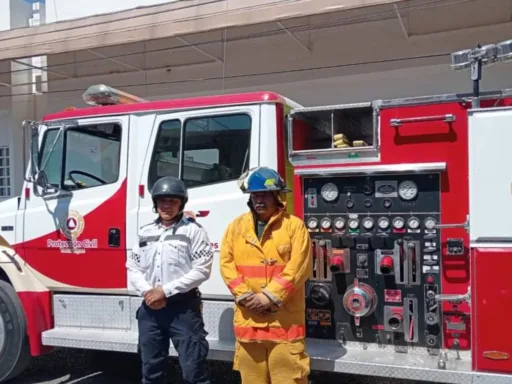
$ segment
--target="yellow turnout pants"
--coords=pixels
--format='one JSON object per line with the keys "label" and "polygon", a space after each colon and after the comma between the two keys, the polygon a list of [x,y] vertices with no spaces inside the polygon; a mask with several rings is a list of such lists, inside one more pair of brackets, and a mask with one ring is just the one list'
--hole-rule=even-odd
{"label": "yellow turnout pants", "polygon": [[297,340],[299,341],[287,342],[236,342],[233,369],[239,371],[241,376],[242,384],[307,384],[310,371],[310,359],[305,350],[305,340]]}

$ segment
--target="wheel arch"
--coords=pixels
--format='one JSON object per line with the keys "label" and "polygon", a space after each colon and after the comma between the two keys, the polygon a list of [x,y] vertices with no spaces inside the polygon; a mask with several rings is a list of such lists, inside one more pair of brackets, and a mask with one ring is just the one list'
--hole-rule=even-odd
{"label": "wheel arch", "polygon": [[16,253],[12,247],[2,244],[0,247],[0,279],[10,284],[16,292],[21,304],[25,318],[30,347],[30,352],[32,356],[38,356],[47,353],[53,349],[42,344],[42,332],[53,328],[53,323],[51,293],[25,265],[24,261]]}

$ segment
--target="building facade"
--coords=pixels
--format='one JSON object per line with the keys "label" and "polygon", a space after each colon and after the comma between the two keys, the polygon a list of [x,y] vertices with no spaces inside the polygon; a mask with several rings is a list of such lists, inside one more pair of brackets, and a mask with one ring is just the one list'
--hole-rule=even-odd
{"label": "building facade", "polygon": [[[190,0],[184,1],[130,0],[110,3],[98,0],[53,1],[0,0],[9,3],[9,26],[0,25],[3,47],[0,56],[0,199],[19,195],[27,153],[27,142],[21,126],[22,120],[33,120],[70,106],[85,107],[81,94],[91,85],[104,83],[148,99],[155,99],[261,90],[276,91],[304,105],[338,104],[392,98],[472,91],[469,72],[453,72],[450,67],[450,53],[480,44],[498,43],[512,38],[512,0],[493,0],[493,7],[488,7],[488,0],[250,0]],[[484,70],[482,90],[512,87],[512,65],[498,64]]]}

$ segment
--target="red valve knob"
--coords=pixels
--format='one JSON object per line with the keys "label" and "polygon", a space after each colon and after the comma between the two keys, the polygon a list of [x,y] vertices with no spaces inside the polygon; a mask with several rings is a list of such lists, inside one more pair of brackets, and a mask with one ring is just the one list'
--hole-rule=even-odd
{"label": "red valve knob", "polygon": [[333,256],[330,261],[330,268],[331,272],[338,272],[342,270],[343,270],[343,262],[344,264],[343,257],[341,256]]}
{"label": "red valve knob", "polygon": [[394,261],[392,257],[390,256],[385,256],[381,259],[380,264],[380,272],[383,274],[389,274],[393,271],[394,267]]}

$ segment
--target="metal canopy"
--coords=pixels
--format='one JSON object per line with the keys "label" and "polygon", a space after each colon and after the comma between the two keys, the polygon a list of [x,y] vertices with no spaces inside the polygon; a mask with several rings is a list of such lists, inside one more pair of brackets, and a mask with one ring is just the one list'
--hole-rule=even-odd
{"label": "metal canopy", "polygon": [[16,29],[0,33],[2,48],[0,52],[0,60],[76,51],[176,36],[253,24],[332,12],[336,10],[346,10],[384,4],[402,3],[407,0],[230,0],[189,0],[148,7],[138,8],[120,12],[55,23],[36,27]]}
{"label": "metal canopy", "polygon": [[[478,40],[510,38],[512,4],[511,0],[495,0],[494,7],[489,9],[485,0],[409,0],[403,1],[381,0],[247,0],[242,8],[233,8],[241,1],[223,0],[195,0],[178,2],[30,28],[26,28],[0,33],[4,48],[0,55],[0,96],[30,95],[33,82],[46,83],[41,92],[83,92],[90,84],[105,83],[138,94],[149,96],[199,92],[235,88],[257,87],[261,84],[299,81],[439,64],[449,64],[449,52]],[[32,57],[42,54],[46,56],[43,63],[22,59],[23,55],[12,57],[14,49]],[[154,34],[158,20],[167,25],[173,14],[174,25],[165,29],[165,36]],[[110,37],[128,33],[122,43],[113,45]],[[134,24],[153,18],[146,32]],[[35,79],[29,72],[35,68],[45,75]],[[78,32],[89,32],[92,27],[96,32],[80,38]],[[193,23],[189,34],[183,26]],[[57,33],[61,37],[52,42]],[[94,37],[95,42],[86,43]],[[257,2],[259,6],[248,6]]]}

